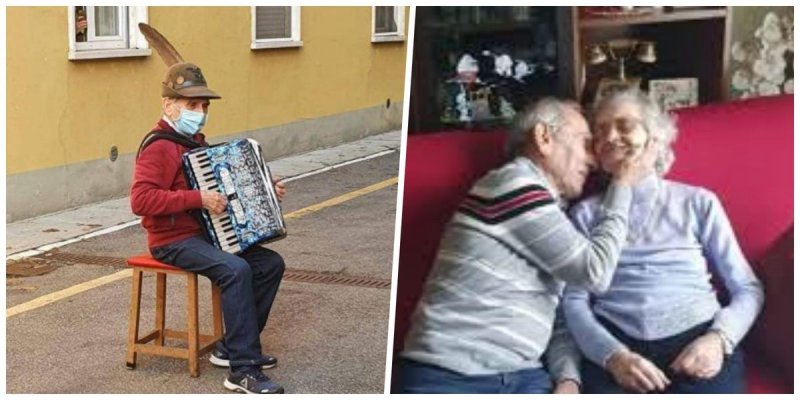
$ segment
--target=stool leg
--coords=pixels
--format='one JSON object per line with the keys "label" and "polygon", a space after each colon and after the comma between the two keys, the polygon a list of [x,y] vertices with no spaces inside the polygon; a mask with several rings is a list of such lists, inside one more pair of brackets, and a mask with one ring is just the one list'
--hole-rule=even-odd
{"label": "stool leg", "polygon": [[218,340],[221,340],[223,335],[223,325],[221,301],[221,289],[216,285],[212,284],[212,300],[213,334]]}
{"label": "stool leg", "polygon": [[198,294],[197,275],[193,273],[187,275],[188,292],[187,301],[187,310],[188,356],[189,370],[192,377],[199,377],[198,366],[199,334],[198,317]]}
{"label": "stool leg", "polygon": [[127,368],[131,369],[135,368],[136,362],[136,353],[135,349],[138,338],[141,295],[142,279],[142,271],[138,268],[133,268],[132,273],[133,277],[132,281],[131,296],[131,300],[129,314],[129,325],[127,347],[127,355],[126,364]]}
{"label": "stool leg", "polygon": [[160,273],[156,272],[156,302],[155,325],[156,329],[159,333],[154,343],[159,346],[164,346],[165,334],[165,314],[166,292],[166,273]]}

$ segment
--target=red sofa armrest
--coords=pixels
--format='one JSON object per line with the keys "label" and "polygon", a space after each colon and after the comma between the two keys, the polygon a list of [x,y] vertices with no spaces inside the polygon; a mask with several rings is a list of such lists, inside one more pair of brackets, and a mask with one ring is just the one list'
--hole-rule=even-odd
{"label": "red sofa armrest", "polygon": [[749,348],[748,357],[757,359],[758,363],[769,367],[769,370],[776,374],[791,387],[793,380],[793,361],[794,357],[793,332],[793,282],[793,225],[770,247],[765,256],[755,264],[756,272],[764,286],[765,294],[764,308],[752,331],[747,344]]}

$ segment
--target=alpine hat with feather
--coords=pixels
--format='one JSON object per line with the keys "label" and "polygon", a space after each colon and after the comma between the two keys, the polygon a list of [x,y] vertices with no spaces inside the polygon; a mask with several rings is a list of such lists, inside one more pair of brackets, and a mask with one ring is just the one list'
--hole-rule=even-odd
{"label": "alpine hat with feather", "polygon": [[147,40],[156,50],[168,67],[165,79],[162,83],[161,97],[178,98],[182,97],[189,98],[197,98],[220,99],[219,95],[207,87],[207,83],[199,67],[193,63],[185,62],[178,52],[163,35],[146,23],[139,23],[138,27]]}

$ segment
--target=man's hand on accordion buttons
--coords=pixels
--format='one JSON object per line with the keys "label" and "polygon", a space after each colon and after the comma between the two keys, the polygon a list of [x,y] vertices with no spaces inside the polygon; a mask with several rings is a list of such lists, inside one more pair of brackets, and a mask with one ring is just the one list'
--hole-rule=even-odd
{"label": "man's hand on accordion buttons", "polygon": [[224,211],[227,204],[227,199],[223,195],[216,191],[205,191],[201,191],[202,206],[213,214],[219,214]]}
{"label": "man's hand on accordion buttons", "polygon": [[285,196],[286,192],[285,186],[282,180],[278,179],[275,183],[274,188],[279,201],[282,201]]}

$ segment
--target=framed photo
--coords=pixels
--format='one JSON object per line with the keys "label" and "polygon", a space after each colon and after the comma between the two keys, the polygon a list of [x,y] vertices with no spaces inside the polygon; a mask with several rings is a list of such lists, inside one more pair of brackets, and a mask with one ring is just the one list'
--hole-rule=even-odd
{"label": "framed photo", "polygon": [[678,79],[654,79],[649,81],[649,95],[665,110],[670,110],[680,108],[695,106],[698,104],[698,78],[680,78]]}

